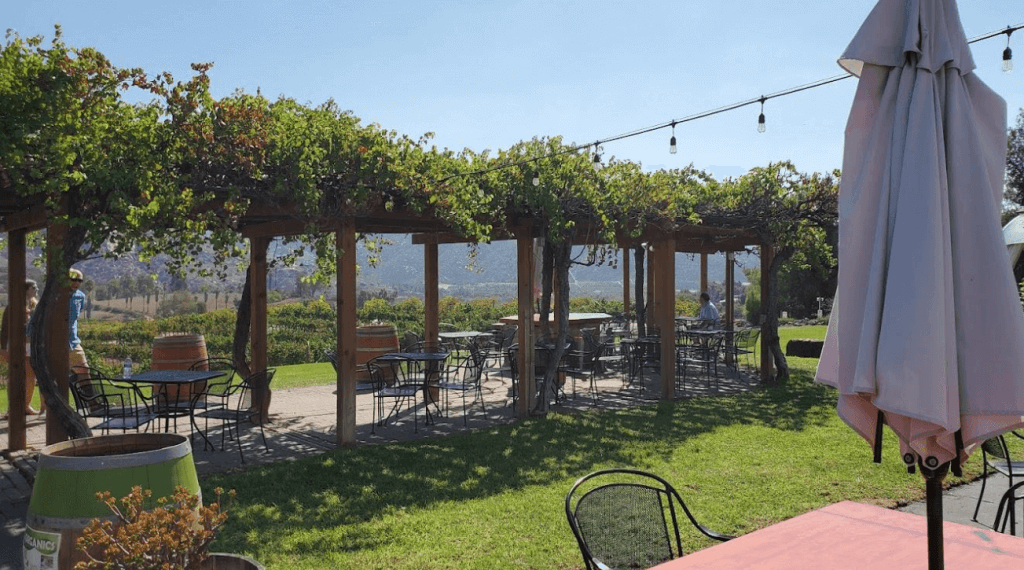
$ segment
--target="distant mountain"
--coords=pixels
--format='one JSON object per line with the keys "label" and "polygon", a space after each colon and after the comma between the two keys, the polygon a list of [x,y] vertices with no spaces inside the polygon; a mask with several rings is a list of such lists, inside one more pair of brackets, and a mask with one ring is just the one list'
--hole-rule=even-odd
{"label": "distant mountain", "polygon": [[[469,297],[490,296],[513,298],[516,290],[516,242],[500,241],[477,247],[477,256],[470,258],[471,248],[465,244],[439,245],[439,279],[443,295],[450,294]],[[386,289],[402,296],[422,296],[424,255],[422,246],[412,245],[410,235],[387,236],[394,243],[383,246],[378,265],[370,265],[368,252],[360,246],[356,256],[360,266],[359,287],[367,289]],[[77,265],[88,278],[101,285],[126,275],[134,277],[155,274],[166,289],[170,287],[172,279],[159,258],[151,263],[141,263],[135,255],[128,255],[118,260],[92,259]],[[622,268],[607,264],[598,266],[573,266],[570,271],[570,286],[575,294],[617,298],[621,296]],[[312,271],[313,259],[308,255],[291,268],[273,267],[268,278],[268,288],[288,293],[294,290],[298,278]],[[236,291],[242,288],[247,260],[243,260],[222,279],[191,276],[186,281],[191,291],[199,291],[204,284],[209,290]],[[694,254],[676,254],[676,290],[696,290],[699,286],[699,256]],[[713,282],[724,282],[725,255],[709,255],[709,279]],[[739,267],[759,268],[759,260],[752,254],[736,254]],[[0,291],[6,291],[6,249],[0,255]],[[268,253],[271,258],[286,253],[284,246],[273,243]],[[736,279],[741,282],[747,280],[740,270],[736,272]],[[30,261],[40,255],[37,251],[28,253]],[[574,248],[574,254],[582,254],[582,248]],[[621,261],[621,249],[614,261]],[[212,255],[206,261],[212,264]]]}
{"label": "distant mountain", "polygon": [[[517,271],[516,260],[516,242],[509,240],[479,246],[477,257],[470,259],[470,246],[460,244],[439,245],[439,281],[443,289],[471,289],[492,288],[495,292],[487,296],[502,295],[497,291],[508,290],[508,296],[514,296]],[[423,247],[412,245],[409,236],[390,237],[395,243],[384,248],[379,266],[373,267],[366,263],[366,253],[361,250],[358,255],[361,271],[359,278],[360,286],[371,288],[388,288],[400,292],[422,290],[423,280]],[[621,296],[622,287],[621,250],[615,260],[617,265],[573,266],[570,270],[570,287],[578,292],[585,290],[592,294],[613,298]],[[676,254],[676,290],[697,290],[700,282],[700,257],[695,254]],[[725,282],[725,255],[709,255],[709,281]],[[736,256],[740,268],[758,268],[760,261],[755,255],[743,253]],[[747,281],[741,271],[736,271],[736,279],[741,282]],[[574,248],[574,253],[582,256],[583,248]],[[635,265],[631,257],[631,269]]]}

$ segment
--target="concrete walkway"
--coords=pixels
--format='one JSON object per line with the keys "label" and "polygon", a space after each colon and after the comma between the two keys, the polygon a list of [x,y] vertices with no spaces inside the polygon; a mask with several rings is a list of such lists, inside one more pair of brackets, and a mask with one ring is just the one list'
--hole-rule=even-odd
{"label": "concrete walkway", "polygon": [[[336,398],[333,385],[274,390],[271,404],[272,418],[265,426],[270,451],[266,452],[257,429],[251,429],[240,438],[245,464],[241,460],[237,443],[229,440],[223,450],[203,450],[202,439],[194,442],[194,459],[200,477],[211,473],[241,470],[249,466],[317,455],[335,449]],[[511,383],[507,373],[492,371],[483,382],[485,412],[478,401],[470,399],[465,424],[461,410],[461,396],[453,393],[449,417],[438,417],[433,425],[423,425],[422,404],[415,431],[412,413],[402,412],[386,426],[373,426],[372,394],[357,394],[357,438],[359,446],[440,437],[515,421],[511,404]],[[0,570],[21,569],[21,544],[38,452],[45,444],[45,428],[43,419],[36,417],[29,422],[27,451],[0,452]],[[567,387],[570,396],[552,408],[557,411],[618,408],[652,405],[659,391],[657,378],[648,378],[641,397],[637,384],[625,388],[621,374],[609,373],[598,379],[599,400],[596,404],[582,381],[577,386],[577,397],[572,399],[572,387]],[[757,380],[751,373],[736,372],[720,367],[725,376],[708,388],[703,380],[688,378],[684,397],[703,397],[737,393],[757,389]],[[970,521],[980,487],[980,481],[951,489],[945,493],[944,520],[975,526],[986,526]],[[994,517],[995,504],[1006,481],[995,480],[986,494],[979,520],[990,523]],[[924,502],[915,502],[900,509],[924,515]],[[7,421],[0,419],[0,446],[7,443]],[[188,420],[179,420],[177,432],[188,435]],[[220,446],[219,428],[214,428],[212,440]]]}

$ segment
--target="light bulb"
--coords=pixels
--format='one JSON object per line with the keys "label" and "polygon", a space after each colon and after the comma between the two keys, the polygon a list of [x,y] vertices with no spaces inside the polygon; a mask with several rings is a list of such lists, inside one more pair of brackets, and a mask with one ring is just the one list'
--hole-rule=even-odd
{"label": "light bulb", "polygon": [[1003,54],[1002,71],[1007,74],[1011,73],[1013,68],[1012,57],[1012,50],[1008,47],[1004,50]]}
{"label": "light bulb", "polygon": [[759,116],[758,121],[757,132],[762,133],[766,132],[765,116],[762,112]]}
{"label": "light bulb", "polygon": [[672,154],[676,154],[677,152],[677,146],[676,137],[673,135],[670,140],[670,153]]}
{"label": "light bulb", "polygon": [[540,179],[539,174],[535,174],[532,180],[532,184],[535,186],[539,186],[540,182]]}

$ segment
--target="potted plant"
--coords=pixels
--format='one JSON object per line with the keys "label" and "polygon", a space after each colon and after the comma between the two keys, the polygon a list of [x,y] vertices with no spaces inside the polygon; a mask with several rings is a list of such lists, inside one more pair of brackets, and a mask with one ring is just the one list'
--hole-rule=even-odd
{"label": "potted plant", "polygon": [[[227,514],[219,500],[224,491],[220,488],[215,489],[217,498],[211,505],[201,506],[199,496],[178,485],[173,495],[156,499],[156,507],[146,510],[147,506],[152,505],[151,492],[135,485],[127,496],[116,500],[109,492],[97,493],[97,498],[109,508],[114,516],[92,519],[76,542],[79,550],[86,559],[76,564],[75,570],[115,569],[120,570],[140,570],[146,568],[161,568],[167,570],[263,570],[262,566],[248,558],[234,554],[208,553],[209,546],[227,519]],[[228,493],[229,498],[236,496],[233,490]]]}

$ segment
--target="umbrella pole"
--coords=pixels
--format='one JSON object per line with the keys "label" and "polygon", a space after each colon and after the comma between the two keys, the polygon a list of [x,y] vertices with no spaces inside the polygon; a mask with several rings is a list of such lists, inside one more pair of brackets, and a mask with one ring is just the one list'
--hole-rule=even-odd
{"label": "umbrella pole", "polygon": [[942,482],[948,472],[950,464],[947,462],[932,470],[919,463],[920,468],[926,483],[926,506],[929,570],[944,570],[943,519],[942,494]]}

